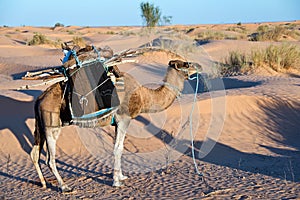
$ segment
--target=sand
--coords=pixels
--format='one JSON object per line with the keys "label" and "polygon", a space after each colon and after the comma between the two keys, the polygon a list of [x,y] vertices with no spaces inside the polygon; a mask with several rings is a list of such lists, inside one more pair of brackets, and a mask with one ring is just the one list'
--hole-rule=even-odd
{"label": "sand", "polygon": [[[144,44],[145,40],[134,34],[112,35],[111,32],[133,31],[134,27],[105,27],[101,28],[73,27],[61,27],[56,29],[31,27],[0,28],[0,199],[174,199],[300,199],[300,147],[299,143],[300,95],[300,76],[296,73],[279,73],[262,70],[246,76],[238,76],[209,80],[210,91],[204,93],[201,86],[195,102],[193,116],[193,130],[196,160],[199,170],[204,176],[197,175],[193,162],[189,124],[187,120],[191,112],[194,94],[191,87],[195,85],[195,81],[187,81],[182,96],[175,101],[171,107],[162,113],[141,115],[131,123],[125,142],[125,148],[122,162],[124,173],[130,177],[121,188],[112,188],[113,139],[115,135],[112,127],[84,129],[73,126],[64,127],[57,143],[57,168],[67,184],[76,190],[70,194],[59,193],[56,180],[45,164],[45,155],[43,151],[41,166],[49,187],[43,190],[29,155],[33,143],[34,117],[33,107],[35,99],[50,85],[43,85],[25,90],[16,90],[22,86],[41,83],[41,81],[30,81],[20,79],[27,72],[61,65],[60,60],[63,56],[61,50],[50,45],[34,46],[27,46],[25,41],[31,38],[34,32],[40,32],[51,38],[60,38],[64,41],[72,39],[71,31],[97,46],[111,45],[115,51],[119,51],[131,45],[136,47]],[[159,52],[141,56],[138,64],[126,64],[118,67],[123,71],[130,73],[142,84],[153,88],[162,83],[168,61],[174,58],[169,54]],[[212,61],[220,61],[232,50],[249,51],[252,47],[261,48],[266,47],[270,42],[255,43],[244,40],[217,40],[201,45],[202,51],[206,53]],[[211,28],[213,25],[200,25],[195,27],[194,33]],[[190,26],[173,26],[179,30],[189,30]],[[249,29],[256,29],[257,24],[249,24]],[[215,31],[223,28],[215,26]],[[223,29],[230,25],[224,25]]]}

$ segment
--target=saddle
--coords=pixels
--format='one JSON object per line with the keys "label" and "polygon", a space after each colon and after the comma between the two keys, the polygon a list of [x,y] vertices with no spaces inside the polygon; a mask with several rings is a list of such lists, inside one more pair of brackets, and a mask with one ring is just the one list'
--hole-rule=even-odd
{"label": "saddle", "polygon": [[67,48],[63,48],[65,55],[62,61],[65,75],[67,79],[64,95],[67,103],[65,109],[69,108],[70,117],[62,117],[66,121],[70,121],[69,124],[74,124],[83,127],[96,127],[99,121],[111,120],[111,124],[114,124],[113,114],[117,109],[120,104],[119,97],[115,85],[115,81],[121,78],[122,74],[116,65],[112,66],[106,66],[105,61],[113,57],[113,52],[111,48],[107,47],[98,49],[92,46],[87,46],[81,50],[76,46],[71,49],[67,44]]}

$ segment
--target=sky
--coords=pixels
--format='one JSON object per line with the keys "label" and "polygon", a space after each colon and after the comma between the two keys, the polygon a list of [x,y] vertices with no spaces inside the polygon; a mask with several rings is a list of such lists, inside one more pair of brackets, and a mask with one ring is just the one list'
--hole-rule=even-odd
{"label": "sky", "polygon": [[70,0],[0,0],[0,26],[54,26],[57,22],[66,26],[70,25],[87,26],[139,26],[143,25],[140,8],[140,2],[147,2],[152,3],[160,8],[163,16],[172,16],[172,24],[185,24],[183,25],[197,24],[242,23],[286,21],[300,20],[300,0],[148,0]]}

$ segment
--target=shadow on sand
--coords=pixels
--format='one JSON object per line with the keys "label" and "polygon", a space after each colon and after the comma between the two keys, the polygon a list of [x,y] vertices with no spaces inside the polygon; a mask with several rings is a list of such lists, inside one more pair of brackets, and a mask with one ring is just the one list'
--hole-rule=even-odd
{"label": "shadow on sand", "polygon": [[[295,123],[296,124],[287,131],[283,125],[285,124],[290,120],[284,115],[280,117],[282,121],[278,123],[278,127],[274,127],[274,131],[280,134],[283,138],[284,145],[295,147],[294,151],[283,149],[276,149],[266,146],[263,147],[275,152],[278,156],[263,155],[254,153],[245,153],[221,143],[213,141],[207,141],[215,143],[215,145],[205,158],[199,158],[199,151],[203,142],[201,141],[194,141],[195,151],[196,158],[201,161],[212,163],[217,165],[224,166],[249,172],[254,173],[258,173],[289,181],[300,182],[300,146],[298,142],[299,140],[299,135],[296,131],[300,129],[300,125]],[[157,138],[166,143],[175,142],[172,140],[177,140],[177,145],[174,149],[183,154],[191,156],[191,140],[178,140],[169,133],[162,129],[159,133],[154,135]],[[150,121],[141,116],[136,119],[149,127]],[[185,152],[181,152],[183,146],[187,147]],[[296,111],[299,116],[300,114],[300,108]],[[269,116],[273,118],[275,116]],[[275,140],[277,138],[271,138]]]}
{"label": "shadow on sand", "polygon": [[[199,77],[199,82],[198,89],[197,93],[209,92],[223,90],[237,89],[254,87],[262,84],[262,81],[246,81],[233,77],[228,77],[211,79],[207,81],[206,74],[200,74]],[[189,80],[185,82],[185,86],[183,90],[183,94],[190,94],[195,92],[196,85],[197,83],[196,79],[192,80]],[[192,78],[196,76],[194,75],[193,74]]]}
{"label": "shadow on sand", "polygon": [[1,116],[0,130],[9,129],[14,135],[17,139],[20,145],[25,152],[29,154],[31,150],[31,148],[33,141],[33,134],[27,125],[26,120],[34,118],[34,102],[37,97],[42,93],[38,90],[23,90],[22,92],[33,97],[33,101],[23,101],[0,95],[0,118]]}

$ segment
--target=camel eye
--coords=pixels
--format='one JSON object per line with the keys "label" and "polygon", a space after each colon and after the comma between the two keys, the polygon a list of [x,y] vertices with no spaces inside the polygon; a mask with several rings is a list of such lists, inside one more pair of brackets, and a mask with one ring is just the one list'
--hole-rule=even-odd
{"label": "camel eye", "polygon": [[184,63],[185,68],[189,68],[191,65],[191,63],[187,62]]}

